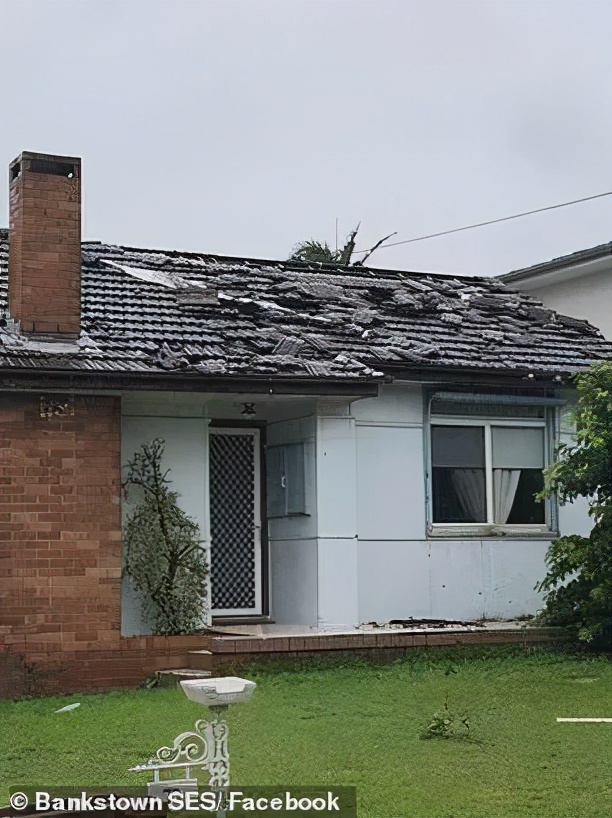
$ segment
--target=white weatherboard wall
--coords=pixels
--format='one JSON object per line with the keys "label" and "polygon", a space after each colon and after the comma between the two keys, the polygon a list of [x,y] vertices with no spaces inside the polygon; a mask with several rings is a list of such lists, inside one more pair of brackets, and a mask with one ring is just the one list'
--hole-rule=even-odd
{"label": "white weatherboard wall", "polygon": [[[203,411],[187,397],[184,401],[179,398],[176,406],[154,406],[149,402],[136,398],[123,400],[122,437],[122,462],[124,466],[142,444],[161,437],[166,442],[163,466],[170,469],[169,478],[172,482],[172,489],[180,493],[179,506],[199,524],[204,549],[210,541],[208,514],[208,419],[201,416]],[[141,617],[139,603],[126,579],[123,586],[122,605],[122,636],[150,634],[150,629]],[[184,416],[151,415],[171,411]],[[189,416],[199,412],[200,416]]]}
{"label": "white weatherboard wall", "polygon": [[[534,591],[534,584],[545,576],[545,555],[551,539],[512,540],[496,539],[435,540],[426,536],[426,502],[425,498],[424,413],[420,387],[389,386],[384,388],[380,398],[353,403],[352,414],[356,421],[357,507],[357,576],[358,622],[416,618],[436,618],[474,620],[485,616],[491,618],[510,618],[537,611],[542,597]],[[562,529],[565,533],[588,529],[588,518],[581,503],[560,510]],[[352,573],[354,563],[350,560],[346,569]]]}
{"label": "white weatherboard wall", "polygon": [[[535,612],[542,602],[533,585],[546,574],[544,560],[550,539],[515,540],[495,539],[436,540],[426,538],[424,411],[421,387],[416,385],[383,386],[378,399],[318,401],[317,405],[290,404],[268,414],[267,435],[268,446],[304,442],[306,514],[268,520],[271,616],[278,624],[315,625],[336,629],[364,622],[414,618],[477,619],[481,617],[508,618]],[[124,395],[122,456],[124,464],[142,443],[161,436],[167,441],[166,462],[183,510],[199,522],[204,540],[209,541],[208,498],[208,408],[203,395],[156,398]],[[587,534],[591,525],[582,501],[559,509],[561,532]],[[124,588],[122,634],[146,634],[134,597]],[[568,419],[562,422],[562,439],[571,439]],[[241,404],[230,398],[229,410],[240,413]],[[293,412],[293,419],[277,419],[280,412]],[[215,406],[214,417],[219,417],[224,405]],[[257,415],[265,418],[264,407],[259,406]]]}
{"label": "white weatherboard wall", "polygon": [[375,621],[430,616],[430,556],[426,537],[423,433],[423,410],[421,388],[417,386],[384,388],[379,398],[354,404],[353,413],[356,419],[359,621]]}
{"label": "white weatherboard wall", "polygon": [[317,410],[316,475],[318,522],[318,624],[323,627],[338,627],[354,625],[358,620],[357,489],[356,437],[355,419],[349,415],[349,405],[321,402]]}

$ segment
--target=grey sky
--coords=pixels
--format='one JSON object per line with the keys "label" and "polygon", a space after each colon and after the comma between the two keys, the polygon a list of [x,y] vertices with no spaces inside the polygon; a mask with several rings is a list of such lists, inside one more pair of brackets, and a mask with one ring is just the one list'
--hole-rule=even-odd
{"label": "grey sky", "polygon": [[[361,220],[359,248],[365,248],[392,230],[405,239],[612,190],[612,109],[608,101],[612,66],[612,3],[586,0],[481,0],[307,0],[3,0],[0,39],[3,110],[0,161],[5,167],[22,149],[80,155],[84,164],[84,236],[114,243],[284,259],[296,241],[313,236],[333,243],[337,216],[340,240]],[[476,274],[499,273],[612,240],[612,199],[608,198],[465,233],[377,251],[371,259],[372,266]],[[8,224],[6,183],[0,201],[0,225]]]}

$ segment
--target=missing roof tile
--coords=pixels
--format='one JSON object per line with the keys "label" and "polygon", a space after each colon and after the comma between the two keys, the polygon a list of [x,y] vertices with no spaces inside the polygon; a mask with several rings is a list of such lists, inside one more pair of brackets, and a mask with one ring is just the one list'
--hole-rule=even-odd
{"label": "missing roof tile", "polygon": [[187,286],[178,290],[176,294],[177,302],[180,306],[199,307],[197,306],[215,305],[219,303],[218,293],[215,289],[201,286]]}

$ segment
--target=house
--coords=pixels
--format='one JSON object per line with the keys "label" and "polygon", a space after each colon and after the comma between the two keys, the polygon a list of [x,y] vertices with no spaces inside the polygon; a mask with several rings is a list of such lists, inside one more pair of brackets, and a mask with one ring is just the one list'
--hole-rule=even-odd
{"label": "house", "polygon": [[499,276],[499,279],[510,287],[521,290],[542,301],[547,307],[588,321],[599,328],[607,339],[612,340],[612,315],[609,308],[609,304],[612,298],[612,242],[600,245]]}
{"label": "house", "polygon": [[184,510],[198,522],[211,563],[211,611],[214,623],[269,621],[334,629],[363,622],[426,617],[449,619],[510,618],[535,612],[540,602],[533,585],[543,576],[545,551],[556,532],[589,530],[584,509],[533,500],[562,428],[568,375],[610,355],[610,345],[588,323],[560,315],[493,278],[463,277],[138,249],[80,240],[80,159],[25,152],[10,165],[10,229],[0,234],[0,417],[2,473],[0,624],[6,686],[29,683],[28,690],[103,688],[137,681],[201,644],[200,636],[151,637],[128,580],[122,579],[122,468],[143,442],[165,439],[165,461]]}

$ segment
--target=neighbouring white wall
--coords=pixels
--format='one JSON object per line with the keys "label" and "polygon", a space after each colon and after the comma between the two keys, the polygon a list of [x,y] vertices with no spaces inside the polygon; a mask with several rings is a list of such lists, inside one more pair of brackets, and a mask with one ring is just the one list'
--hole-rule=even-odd
{"label": "neighbouring white wall", "polygon": [[[169,476],[172,482],[172,488],[180,494],[178,502],[180,507],[199,524],[204,548],[210,543],[208,513],[208,419],[203,416],[202,400],[196,401],[190,396],[178,397],[171,405],[131,396],[123,400],[122,437],[122,462],[124,466],[143,443],[147,443],[157,437],[165,440],[164,466],[171,470]],[[122,610],[122,636],[150,634],[150,628],[142,621],[139,603],[127,579],[123,583]],[[168,416],[161,412],[170,412],[184,416]],[[124,502],[124,517],[128,509]]]}
{"label": "neighbouring white wall", "polygon": [[600,329],[606,338],[612,340],[612,311],[610,307],[612,300],[612,262],[609,268],[570,279],[538,285],[537,279],[533,288],[529,282],[528,288],[519,282],[510,286],[519,289],[523,288],[530,295],[540,300],[548,307],[560,313],[586,320]]}

